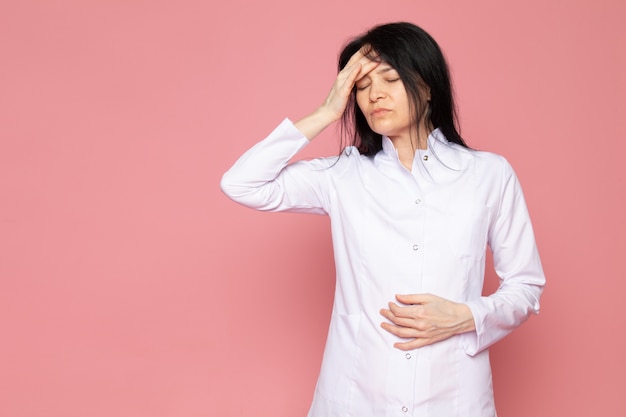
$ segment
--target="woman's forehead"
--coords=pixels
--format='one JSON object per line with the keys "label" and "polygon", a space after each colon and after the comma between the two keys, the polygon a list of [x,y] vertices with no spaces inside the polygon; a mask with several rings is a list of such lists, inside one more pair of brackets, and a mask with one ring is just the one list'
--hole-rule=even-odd
{"label": "woman's forehead", "polygon": [[382,74],[391,71],[395,71],[395,68],[389,64],[384,61],[382,61],[380,65],[373,71],[378,74]]}

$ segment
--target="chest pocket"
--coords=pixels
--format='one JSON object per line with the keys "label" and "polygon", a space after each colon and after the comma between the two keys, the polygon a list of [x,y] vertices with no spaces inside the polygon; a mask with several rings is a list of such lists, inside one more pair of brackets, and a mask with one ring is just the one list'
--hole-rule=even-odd
{"label": "chest pocket", "polygon": [[477,261],[482,260],[486,253],[488,229],[490,220],[490,211],[488,207],[482,205],[461,203],[454,206],[454,214],[450,214],[449,219],[446,223],[446,239],[450,248],[455,255],[461,258]]}

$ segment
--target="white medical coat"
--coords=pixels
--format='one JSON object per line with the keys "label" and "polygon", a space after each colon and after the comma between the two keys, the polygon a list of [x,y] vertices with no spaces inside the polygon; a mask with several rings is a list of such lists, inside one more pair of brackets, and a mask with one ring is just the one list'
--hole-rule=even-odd
{"label": "white medical coat", "polygon": [[[411,172],[401,164],[391,141],[383,136],[383,150],[373,157],[361,156],[355,147],[349,147],[339,156],[289,163],[290,159],[309,142],[287,118],[265,139],[246,152],[222,178],[221,189],[235,201],[258,210],[299,212],[330,215],[337,283],[328,337],[320,373],[309,417],[427,416],[432,417],[495,417],[490,364],[487,347],[503,337],[539,310],[539,300],[545,280],[523,194],[512,168],[503,157],[490,153],[470,150],[448,142],[439,130],[432,132],[428,140],[428,149],[417,151]],[[395,294],[429,293],[468,305],[474,316],[476,330],[407,353],[392,346],[400,339],[379,327],[384,318],[379,314]],[[501,280],[498,290],[485,298],[482,294],[487,245],[492,248],[495,268]]]}

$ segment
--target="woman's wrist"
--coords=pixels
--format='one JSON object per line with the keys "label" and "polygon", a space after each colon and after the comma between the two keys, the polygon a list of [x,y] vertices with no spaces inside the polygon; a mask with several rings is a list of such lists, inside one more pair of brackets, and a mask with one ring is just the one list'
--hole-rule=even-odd
{"label": "woman's wrist", "polygon": [[457,314],[460,319],[459,328],[459,333],[463,333],[470,332],[475,330],[475,323],[473,315],[468,305],[461,303],[457,303]]}
{"label": "woman's wrist", "polygon": [[313,112],[294,123],[295,127],[309,140],[311,140],[331,124],[338,120],[334,114],[323,105],[314,110]]}

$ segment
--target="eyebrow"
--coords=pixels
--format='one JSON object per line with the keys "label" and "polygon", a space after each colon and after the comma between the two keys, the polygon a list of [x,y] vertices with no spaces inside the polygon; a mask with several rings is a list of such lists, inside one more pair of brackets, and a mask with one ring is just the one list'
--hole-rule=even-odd
{"label": "eyebrow", "polygon": [[[377,74],[383,74],[390,71],[397,71],[393,67],[388,64],[382,64],[382,65],[377,68],[377,69],[373,71]],[[368,74],[363,77],[358,80],[357,80],[355,84],[360,84],[363,80],[368,79],[370,78],[370,74]]]}
{"label": "eyebrow", "polygon": [[390,71],[394,71],[396,70],[392,67],[388,65],[382,67],[380,67],[374,71],[378,74],[381,74]]}

